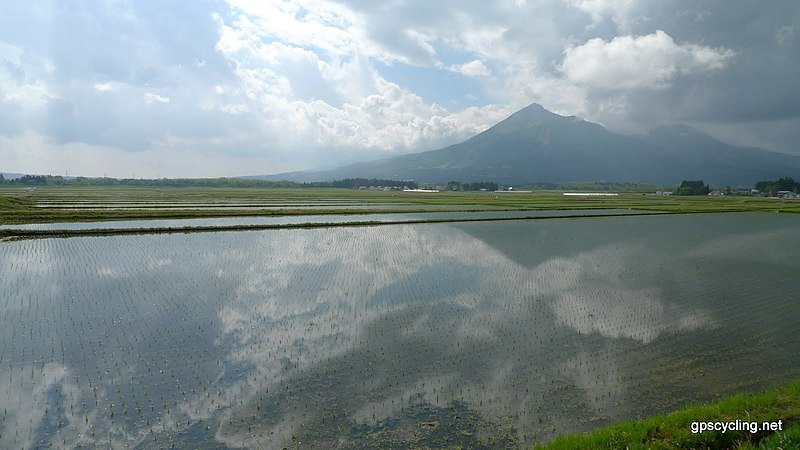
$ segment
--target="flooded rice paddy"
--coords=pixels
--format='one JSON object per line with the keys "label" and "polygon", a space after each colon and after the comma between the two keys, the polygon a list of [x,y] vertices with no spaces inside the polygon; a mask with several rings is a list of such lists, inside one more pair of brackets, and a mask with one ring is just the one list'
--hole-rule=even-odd
{"label": "flooded rice paddy", "polygon": [[546,441],[558,433],[581,431],[743,391],[759,391],[800,375],[800,277],[796,262],[800,217],[771,214],[709,214],[442,224],[25,240],[0,244],[0,448],[158,448],[162,447],[261,448],[405,448],[412,446],[514,447]]}
{"label": "flooded rice paddy", "polygon": [[207,218],[124,220],[110,221],[13,224],[0,225],[0,229],[55,230],[125,229],[139,228],[143,229],[164,228],[245,226],[254,225],[331,224],[353,222],[382,222],[444,220],[490,219],[503,218],[527,218],[564,216],[611,215],[626,215],[643,214],[648,212],[626,209],[597,209],[583,210],[545,210],[458,212],[392,213],[334,214],[314,214],[263,216],[238,216]]}
{"label": "flooded rice paddy", "polygon": [[[464,205],[452,204],[390,203],[366,203],[353,202],[349,203],[313,203],[293,204],[289,203],[277,204],[273,203],[263,204],[244,203],[240,204],[232,203],[214,204],[210,203],[190,204],[162,203],[142,203],[128,204],[100,203],[76,205],[72,204],[38,203],[35,207],[43,209],[72,210],[90,210],[94,211],[113,210],[172,210],[176,211],[183,210],[236,210],[249,211],[262,210],[267,211],[290,210],[363,210],[367,213],[371,210],[443,210],[443,211],[464,209]],[[508,206],[474,205],[469,205],[469,209],[494,210],[510,209]]]}

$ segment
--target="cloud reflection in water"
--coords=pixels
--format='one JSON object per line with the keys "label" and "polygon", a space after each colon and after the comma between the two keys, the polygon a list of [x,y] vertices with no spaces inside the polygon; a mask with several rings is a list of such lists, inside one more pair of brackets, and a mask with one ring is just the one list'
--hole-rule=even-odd
{"label": "cloud reflection in water", "polygon": [[[481,224],[392,226],[255,232],[61,239],[5,243],[0,249],[0,263],[15,268],[1,282],[8,324],[0,333],[6,361],[14,361],[13,382],[3,361],[0,382],[11,409],[2,425],[4,441],[22,433],[21,442],[33,443],[37,436],[56,445],[116,443],[121,446],[159,446],[167,436],[190,446],[211,438],[232,447],[275,448],[296,444],[338,445],[351,438],[351,430],[381,424],[416,423],[414,404],[444,410],[462,404],[490,425],[503,417],[513,423],[521,443],[549,437],[556,431],[582,430],[601,422],[653,410],[652,400],[642,397],[657,383],[664,397],[694,398],[704,387],[687,381],[706,364],[704,343],[731,339],[721,325],[746,313],[717,303],[736,296],[742,287],[730,281],[740,266],[717,266],[728,259],[725,226],[747,241],[739,226],[713,217],[557,221]],[[31,364],[30,356],[54,353],[63,345],[63,362],[45,365],[47,373],[36,386],[18,381]],[[54,431],[45,399],[54,385],[68,404],[81,410]],[[772,233],[764,231],[747,251],[760,259],[792,238],[779,226]],[[648,231],[598,235],[598,227],[618,228],[620,223],[644,231],[661,224],[675,234],[669,244],[659,244]],[[797,287],[784,278],[749,283],[777,300]],[[708,221],[721,236],[698,236],[672,226],[673,220]],[[28,286],[22,282],[30,265],[51,282]],[[20,337],[37,333],[33,350],[18,344]],[[111,416],[110,405],[123,405],[129,415]],[[767,229],[775,223],[756,215],[755,226]],[[687,366],[681,359],[689,353],[696,366]],[[554,226],[544,239],[534,233]],[[729,358],[750,358],[754,355],[741,352]],[[773,354],[754,347],[762,359]],[[663,367],[664,374],[653,374],[652,366]]]}

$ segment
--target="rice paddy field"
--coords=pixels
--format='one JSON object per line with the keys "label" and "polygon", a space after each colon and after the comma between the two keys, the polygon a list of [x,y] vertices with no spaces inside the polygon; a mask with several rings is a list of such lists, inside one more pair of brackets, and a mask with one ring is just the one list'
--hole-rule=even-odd
{"label": "rice paddy field", "polygon": [[[282,212],[303,203],[309,215],[326,216],[332,204],[367,205],[385,221],[375,226],[338,226],[187,233],[181,224],[169,233],[153,234],[141,223],[126,233],[108,236],[91,234],[97,224],[68,236],[0,241],[0,448],[529,448],[568,433],[585,432],[622,421],[664,413],[738,393],[761,392],[800,377],[800,275],[795,261],[800,244],[800,215],[774,213],[795,211],[797,203],[759,199],[668,199],[630,194],[612,198],[565,199],[558,194],[418,194],[329,191],[271,192],[144,190],[64,192],[9,191],[0,196],[3,224],[132,220],[159,221],[152,212],[191,213],[170,219],[220,218],[215,209],[130,209],[131,203],[205,203],[277,205],[279,197],[295,196]],[[623,216],[566,217],[545,212],[564,209],[622,211]],[[125,201],[125,208],[84,211],[76,203],[109,204]],[[263,220],[276,214],[255,209],[235,218]],[[413,214],[421,223],[391,223],[393,214]],[[444,214],[448,221],[424,224],[425,214]],[[423,211],[392,208],[395,203],[427,206]],[[468,221],[473,213],[504,220]],[[44,209],[61,198],[68,206]],[[701,214],[661,214],[679,211],[705,212]]]}
{"label": "rice paddy field", "polygon": [[638,193],[624,193],[617,196],[566,196],[561,192],[443,192],[435,193],[334,189],[190,188],[84,187],[45,186],[41,187],[0,187],[0,225],[59,222],[96,222],[124,220],[172,219],[229,217],[331,215],[349,215],[405,213],[507,211],[541,211],[629,209],[635,211],[684,212],[714,212],[759,211],[800,212],[800,201],[754,197],[672,197]]}

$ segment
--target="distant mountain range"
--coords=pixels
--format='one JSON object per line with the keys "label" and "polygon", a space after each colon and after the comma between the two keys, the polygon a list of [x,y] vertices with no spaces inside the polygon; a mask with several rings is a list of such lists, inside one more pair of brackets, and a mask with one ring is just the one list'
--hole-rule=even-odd
{"label": "distant mountain range", "polygon": [[536,104],[532,104],[483,132],[463,142],[436,150],[353,164],[331,170],[294,172],[252,177],[272,180],[317,181],[361,177],[440,183],[451,181],[493,181],[501,184],[554,183],[590,181],[634,182],[667,185],[690,179],[701,179],[708,183],[750,185],[757,181],[800,175],[800,157],[761,149],[735,146],[716,140],[691,127],[683,125],[658,128],[643,136],[630,136],[612,132],[600,125],[571,116],[567,117],[555,114]]}
{"label": "distant mountain range", "polygon": [[[6,180],[10,180],[20,178],[26,176],[52,176],[48,175],[33,173],[27,173],[5,172],[0,172],[0,173]],[[62,176],[63,179],[67,180],[71,180],[77,178],[72,176]]]}
{"label": "distant mountain range", "polygon": [[5,179],[14,179],[19,178],[24,176],[26,174],[20,173],[0,172],[0,176],[2,174]]}

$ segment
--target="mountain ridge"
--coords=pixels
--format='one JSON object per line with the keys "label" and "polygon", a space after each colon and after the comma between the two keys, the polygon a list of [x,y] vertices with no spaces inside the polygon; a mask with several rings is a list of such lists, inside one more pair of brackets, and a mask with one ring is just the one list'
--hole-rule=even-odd
{"label": "mountain ridge", "polygon": [[631,136],[613,132],[600,125],[572,116],[560,116],[534,103],[512,114],[495,125],[459,143],[439,149],[350,164],[331,170],[294,172],[248,178],[289,179],[296,181],[316,181],[360,177],[404,180],[408,179],[420,182],[445,183],[449,181],[492,181],[505,184],[599,181],[675,184],[685,179],[702,179],[709,183],[751,185],[757,181],[800,173],[800,157],[756,148],[734,146],[715,139],[688,125],[674,125],[655,128],[645,135]]}

